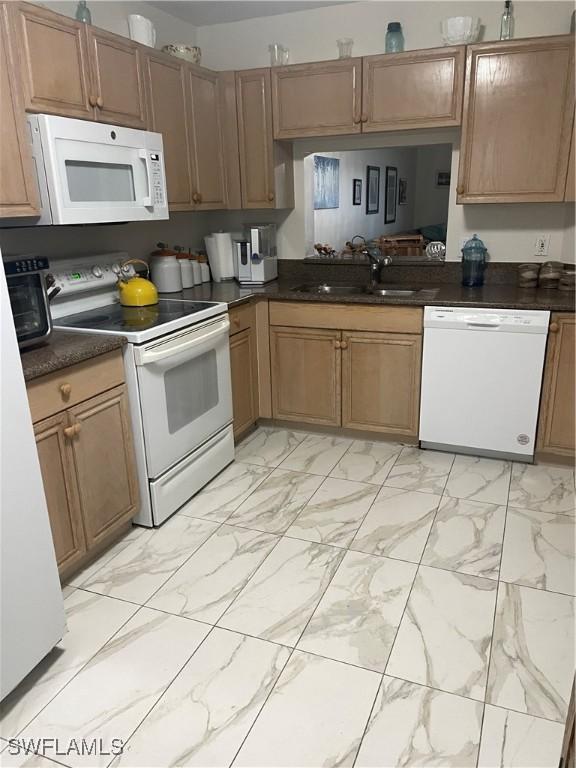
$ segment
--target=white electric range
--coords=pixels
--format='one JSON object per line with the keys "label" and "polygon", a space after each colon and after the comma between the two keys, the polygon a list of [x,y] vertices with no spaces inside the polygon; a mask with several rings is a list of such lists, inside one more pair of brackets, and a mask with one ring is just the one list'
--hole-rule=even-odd
{"label": "white electric range", "polygon": [[59,291],[51,306],[54,327],[69,331],[121,335],[128,339],[123,354],[133,430],[140,491],[140,511],[134,522],[146,526],[158,526],[183,505],[234,458],[231,381],[228,337],[229,323],[226,303],[162,299],[155,305],[139,308],[123,307],[119,304],[116,284],[119,274],[134,275],[134,266],[120,267],[128,257],[124,252],[62,261],[51,260],[52,272]]}

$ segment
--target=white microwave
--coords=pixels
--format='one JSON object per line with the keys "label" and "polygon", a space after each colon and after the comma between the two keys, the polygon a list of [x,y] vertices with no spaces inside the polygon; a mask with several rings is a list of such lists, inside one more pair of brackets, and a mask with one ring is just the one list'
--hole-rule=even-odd
{"label": "white microwave", "polygon": [[41,114],[27,116],[41,207],[41,216],[32,223],[42,225],[63,225],[156,220],[169,218],[164,164],[162,134],[75,119]]}

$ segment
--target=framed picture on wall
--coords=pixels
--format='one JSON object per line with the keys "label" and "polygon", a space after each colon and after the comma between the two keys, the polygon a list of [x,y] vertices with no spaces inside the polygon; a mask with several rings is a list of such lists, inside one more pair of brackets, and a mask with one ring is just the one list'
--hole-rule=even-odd
{"label": "framed picture on wall", "polygon": [[367,181],[366,204],[366,214],[377,214],[379,210],[380,184],[380,168],[375,166],[367,166]]}
{"label": "framed picture on wall", "polygon": [[436,187],[449,187],[451,180],[451,171],[436,171]]}
{"label": "framed picture on wall", "polygon": [[362,187],[362,179],[353,179],[353,205],[361,205]]}
{"label": "framed picture on wall", "polygon": [[398,204],[403,205],[407,204],[407,179],[400,178],[398,184]]}
{"label": "framed picture on wall", "polygon": [[339,208],[339,159],[318,155],[314,155],[314,210]]}
{"label": "framed picture on wall", "polygon": [[387,166],[386,169],[385,205],[385,224],[396,222],[396,209],[397,191],[398,173],[396,167]]}

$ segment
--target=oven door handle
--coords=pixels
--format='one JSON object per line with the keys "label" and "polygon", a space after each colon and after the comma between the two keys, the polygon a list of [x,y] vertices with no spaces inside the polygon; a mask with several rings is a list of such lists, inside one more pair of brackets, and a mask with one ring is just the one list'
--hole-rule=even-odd
{"label": "oven door handle", "polygon": [[227,334],[229,329],[229,321],[227,316],[217,323],[214,328],[208,330],[204,333],[194,333],[186,334],[180,341],[168,342],[158,345],[157,348],[139,349],[135,349],[135,361],[137,366],[143,366],[159,362],[169,357],[174,357],[197,347],[206,345],[209,342],[219,336]]}

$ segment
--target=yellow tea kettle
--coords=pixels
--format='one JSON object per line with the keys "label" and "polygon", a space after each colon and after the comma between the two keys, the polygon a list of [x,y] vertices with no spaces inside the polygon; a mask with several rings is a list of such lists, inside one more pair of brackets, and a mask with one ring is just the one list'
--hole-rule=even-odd
{"label": "yellow tea kettle", "polygon": [[[158,303],[158,292],[155,285],[148,279],[137,276],[132,277],[126,280],[120,276],[117,284],[120,295],[120,302],[122,306],[131,307],[140,307],[153,305]],[[123,263],[122,267],[129,264],[136,263],[140,263],[146,266],[148,278],[149,276],[149,266],[143,259],[130,259]]]}

